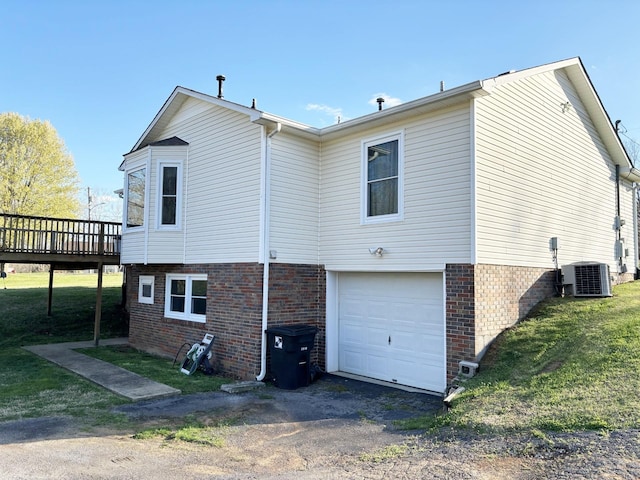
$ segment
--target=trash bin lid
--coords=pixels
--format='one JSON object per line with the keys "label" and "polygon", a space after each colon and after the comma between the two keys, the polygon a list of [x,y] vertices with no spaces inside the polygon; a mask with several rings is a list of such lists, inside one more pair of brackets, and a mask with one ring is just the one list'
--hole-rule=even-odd
{"label": "trash bin lid", "polygon": [[280,326],[274,326],[267,329],[266,332],[272,334],[294,337],[312,334],[317,334],[318,328],[314,326],[310,325],[282,325]]}

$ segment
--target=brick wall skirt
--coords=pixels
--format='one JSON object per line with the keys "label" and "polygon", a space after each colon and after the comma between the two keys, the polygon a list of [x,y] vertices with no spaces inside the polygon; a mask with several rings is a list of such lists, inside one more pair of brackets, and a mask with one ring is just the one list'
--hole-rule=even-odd
{"label": "brick wall skirt", "polygon": [[[243,379],[255,378],[260,372],[260,356],[262,340],[262,293],[263,265],[255,263],[235,263],[230,264],[174,265],[133,265],[128,268],[127,291],[130,314],[129,342],[135,348],[152,353],[173,358],[184,343],[192,344],[201,340],[205,333],[215,334],[212,363],[216,371],[234,378]],[[270,272],[269,325],[300,324],[312,324],[322,329],[316,337],[315,359],[324,357],[324,275],[321,267],[309,265],[289,265],[271,264]],[[168,318],[164,316],[166,274],[207,274],[207,298],[206,323],[202,323]],[[153,275],[155,279],[154,304],[142,304],[138,302],[139,275]],[[179,357],[180,362],[186,352],[186,345]]]}
{"label": "brick wall skirt", "polygon": [[496,265],[484,265],[455,264],[446,266],[446,288],[447,376],[450,381],[457,373],[459,360],[474,361],[482,356],[490,343],[505,329],[522,320],[538,302],[554,294],[554,271],[550,269]]}
{"label": "brick wall skirt", "polygon": [[315,265],[270,264],[269,320],[269,326],[292,325],[310,325],[318,328],[314,348],[311,353],[311,361],[316,363],[325,370],[326,332],[325,314],[326,308],[326,275],[323,267]]}

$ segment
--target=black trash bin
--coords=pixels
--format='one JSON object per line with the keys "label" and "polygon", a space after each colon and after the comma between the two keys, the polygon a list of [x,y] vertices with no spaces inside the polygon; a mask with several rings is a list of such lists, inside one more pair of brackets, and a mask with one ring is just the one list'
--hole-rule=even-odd
{"label": "black trash bin", "polygon": [[290,326],[274,326],[266,330],[270,356],[271,373],[276,387],[291,390],[310,385],[310,353],[313,348],[317,327],[306,325],[292,325]]}

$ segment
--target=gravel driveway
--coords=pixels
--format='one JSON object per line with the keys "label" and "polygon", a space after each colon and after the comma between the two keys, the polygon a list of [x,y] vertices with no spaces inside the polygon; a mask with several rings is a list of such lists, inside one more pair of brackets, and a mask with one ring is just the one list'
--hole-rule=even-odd
{"label": "gravel driveway", "polygon": [[435,436],[413,431],[398,431],[392,421],[441,410],[441,398],[327,376],[309,387],[292,391],[280,390],[270,387],[242,394],[208,393],[126,405],[117,409],[142,426],[164,425],[190,415],[205,424],[216,423],[221,417],[232,419],[231,426],[222,428],[223,446],[215,447],[158,438],[140,440],[115,428],[86,430],[73,418],[55,417],[0,423],[0,477],[10,479],[183,479],[187,478],[262,479],[376,479],[381,478],[488,479],[593,478],[640,479],[640,430],[608,433],[548,434],[544,436],[479,436],[442,432]]}

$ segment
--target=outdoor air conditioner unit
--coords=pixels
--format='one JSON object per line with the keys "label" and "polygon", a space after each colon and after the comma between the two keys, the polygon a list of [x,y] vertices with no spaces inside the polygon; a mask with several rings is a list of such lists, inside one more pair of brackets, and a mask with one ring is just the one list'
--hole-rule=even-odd
{"label": "outdoor air conditioner unit", "polygon": [[599,263],[583,263],[578,263],[562,266],[563,281],[563,285],[571,287],[570,293],[576,297],[585,296],[600,297],[611,296],[611,281],[608,264]]}

